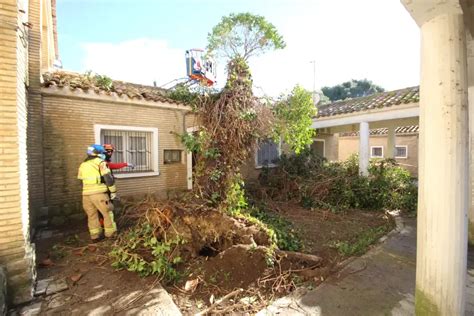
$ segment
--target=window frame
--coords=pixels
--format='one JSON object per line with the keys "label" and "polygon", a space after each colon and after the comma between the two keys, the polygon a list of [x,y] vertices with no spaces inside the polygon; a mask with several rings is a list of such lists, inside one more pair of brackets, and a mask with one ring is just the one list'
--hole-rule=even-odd
{"label": "window frame", "polygon": [[[181,164],[183,163],[183,159],[182,154],[183,150],[179,149],[163,149],[163,164],[169,165],[172,164]],[[168,151],[172,152],[174,151],[179,152],[179,161],[170,161],[168,162],[164,159],[166,159],[166,154],[164,154]]]}
{"label": "window frame", "polygon": [[314,142],[316,141],[323,142],[323,158],[326,158],[326,152],[325,139],[318,138],[314,138],[313,141]]}
{"label": "window frame", "polygon": [[113,174],[117,178],[131,178],[152,176],[156,176],[160,175],[159,168],[159,137],[158,128],[144,127],[131,126],[115,125],[107,125],[95,124],[94,126],[95,144],[101,144],[101,130],[113,130],[135,132],[152,132],[151,143],[152,148],[150,149],[151,153],[151,166],[153,171],[143,172]]}
{"label": "window frame", "polygon": [[[370,158],[377,158],[381,159],[382,158],[383,160],[384,156],[384,146],[371,146],[370,149]],[[374,156],[373,153],[373,149],[376,148],[381,148],[382,152],[381,156]]]}
{"label": "window frame", "polygon": [[397,153],[395,148],[395,157],[393,158],[400,159],[408,159],[408,145],[396,145],[395,147],[405,148],[405,156],[397,156],[396,153]]}
{"label": "window frame", "polygon": [[[259,165],[258,162],[258,152],[259,148],[258,144],[260,141],[261,140],[257,140],[257,146],[255,150],[254,156],[255,160],[255,167],[256,169],[260,169],[264,167],[263,165]],[[282,148],[281,150],[282,145],[282,141],[280,138],[280,140],[277,145],[278,145],[278,158],[280,158],[282,154]],[[265,167],[272,168],[277,167],[278,165],[274,163],[270,163],[266,165],[265,166]],[[271,140],[273,141],[272,138]]]}

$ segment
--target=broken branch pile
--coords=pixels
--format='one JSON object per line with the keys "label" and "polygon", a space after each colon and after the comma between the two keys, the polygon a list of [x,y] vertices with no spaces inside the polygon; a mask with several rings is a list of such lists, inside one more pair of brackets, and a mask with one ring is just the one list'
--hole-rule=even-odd
{"label": "broken branch pile", "polygon": [[408,171],[398,166],[395,161],[390,159],[371,162],[368,177],[361,176],[359,173],[357,156],[353,156],[342,162],[328,162],[308,150],[297,156],[282,156],[278,167],[271,169],[267,168],[263,170],[259,178],[259,185],[253,190],[255,199],[259,200],[290,201],[295,201],[308,208],[321,208],[328,209],[334,212],[352,209],[378,210],[395,209],[411,212],[416,211],[417,195],[417,187]]}

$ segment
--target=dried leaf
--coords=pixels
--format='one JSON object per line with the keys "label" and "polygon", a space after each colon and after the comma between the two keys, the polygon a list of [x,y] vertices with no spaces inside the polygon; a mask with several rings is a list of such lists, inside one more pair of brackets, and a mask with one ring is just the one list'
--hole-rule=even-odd
{"label": "dried leaf", "polygon": [[70,276],[71,281],[75,284],[76,283],[82,278],[82,274],[78,273],[80,274],[77,274]]}
{"label": "dried leaf", "polygon": [[49,258],[42,260],[39,265],[42,267],[49,267],[54,265],[54,262]]}
{"label": "dried leaf", "polygon": [[212,305],[213,304],[215,299],[214,294],[212,294],[209,299],[210,304]]}
{"label": "dried leaf", "polygon": [[72,253],[75,253],[73,254],[77,256],[81,256],[83,255],[86,248],[82,248],[77,250],[76,250]]}
{"label": "dried leaf", "polygon": [[194,292],[199,282],[199,280],[197,277],[196,279],[192,279],[187,281],[185,285],[184,290],[187,292]]}
{"label": "dried leaf", "polygon": [[92,252],[95,252],[97,250],[97,246],[92,244],[89,244],[88,246],[88,250]]}

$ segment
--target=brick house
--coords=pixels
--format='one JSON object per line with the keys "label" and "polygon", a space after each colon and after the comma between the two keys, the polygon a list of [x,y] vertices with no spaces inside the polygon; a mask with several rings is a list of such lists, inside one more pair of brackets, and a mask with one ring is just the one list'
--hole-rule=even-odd
{"label": "brick house", "polygon": [[88,144],[99,143],[113,143],[116,148],[113,158],[116,162],[124,161],[133,163],[136,167],[121,169],[115,173],[119,195],[143,195],[147,193],[165,194],[169,190],[187,189],[185,149],[177,135],[183,134],[192,120],[189,107],[163,97],[161,89],[120,82],[113,82],[113,92],[98,88],[82,88],[76,84],[81,75],[58,72],[52,75],[45,75],[41,90],[43,113],[43,131],[44,197],[50,219],[59,224],[69,217],[76,218],[84,216],[82,210],[80,184],[77,180],[77,168],[85,157],[85,150]]}
{"label": "brick house", "polygon": [[187,161],[184,148],[177,135],[185,132],[187,127],[194,125],[189,107],[165,98],[161,89],[116,81],[110,87],[84,86],[83,75],[55,71],[55,65],[58,61],[58,51],[56,25],[55,0],[0,0],[0,174],[0,267],[6,267],[8,286],[8,298],[11,304],[21,303],[31,299],[35,282],[35,262],[34,247],[30,236],[38,218],[46,218],[49,222],[60,224],[66,221],[85,221],[81,205],[80,183],[77,179],[77,168],[84,158],[87,146],[93,143],[112,143],[116,145],[115,159],[134,163],[136,168],[122,170],[116,173],[119,194],[136,196],[150,193],[165,194],[170,190],[187,189]]}
{"label": "brick house", "polygon": [[[34,74],[28,64],[29,51],[40,47],[28,43],[28,38],[34,43],[34,38],[31,34],[27,23],[33,20],[43,20],[39,16],[40,9],[48,10],[38,1],[29,4],[27,0],[0,0],[0,123],[0,228],[0,266],[6,267],[9,299],[15,303],[27,301],[31,296],[35,273],[34,247],[30,242],[30,231],[29,214],[27,152],[27,133],[30,90],[30,82],[34,82]],[[29,61],[33,64],[38,61],[35,57],[30,55]]]}

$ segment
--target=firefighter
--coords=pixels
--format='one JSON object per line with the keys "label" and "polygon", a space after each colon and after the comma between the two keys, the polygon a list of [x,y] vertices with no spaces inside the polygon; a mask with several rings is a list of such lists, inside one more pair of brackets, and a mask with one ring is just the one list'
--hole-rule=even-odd
{"label": "firefighter", "polygon": [[105,150],[105,156],[106,156],[105,160],[110,170],[115,170],[120,169],[125,167],[129,167],[133,169],[134,169],[135,166],[131,163],[121,162],[114,163],[110,160],[112,160],[112,156],[115,149],[114,145],[110,144],[104,144],[103,146]]}
{"label": "firefighter", "polygon": [[104,219],[104,233],[105,237],[109,238],[115,235],[117,228],[114,220],[112,199],[116,198],[116,189],[113,176],[105,161],[105,149],[100,145],[90,145],[87,151],[87,157],[79,168],[78,179],[82,180],[82,185],[83,207],[88,219],[88,226],[91,238],[93,242],[99,241],[102,237],[102,228],[99,222],[99,211]]}

